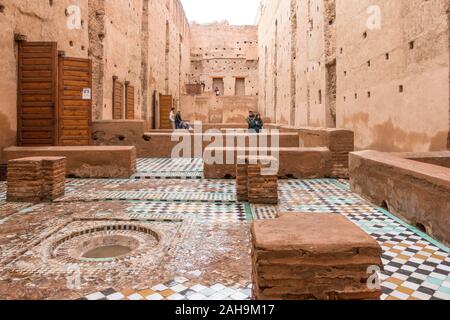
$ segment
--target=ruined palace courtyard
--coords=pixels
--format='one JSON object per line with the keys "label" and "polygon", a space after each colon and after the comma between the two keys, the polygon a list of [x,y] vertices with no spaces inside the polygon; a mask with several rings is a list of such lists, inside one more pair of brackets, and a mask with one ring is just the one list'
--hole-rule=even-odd
{"label": "ruined palace courtyard", "polygon": [[65,300],[69,301],[130,300],[161,301],[146,306],[166,305],[213,304],[213,300],[227,300],[226,304],[241,306],[281,305],[286,301],[372,301],[405,300],[450,300],[450,0],[0,0],[0,287],[0,300]]}
{"label": "ruined palace courtyard", "polygon": [[[5,184],[1,183],[1,254],[0,297],[4,299],[156,299],[251,299],[251,269],[249,225],[254,220],[275,219],[277,212],[309,212],[319,215],[328,213],[343,215],[373,237],[382,247],[383,269],[380,273],[383,299],[450,299],[450,251],[447,247],[400,220],[382,208],[373,205],[349,190],[348,181],[340,179],[280,180],[280,205],[254,205],[236,201],[234,180],[208,180],[203,178],[201,159],[138,159],[138,173],[129,179],[67,179],[66,195],[51,203],[5,203]],[[92,237],[125,237],[139,244],[131,253],[114,261],[86,259],[80,263],[76,255],[83,252],[83,243],[90,233]],[[67,286],[68,282],[74,287],[77,272],[81,275],[80,288]],[[77,261],[79,269],[67,267]],[[125,226],[140,226],[137,230]]]}

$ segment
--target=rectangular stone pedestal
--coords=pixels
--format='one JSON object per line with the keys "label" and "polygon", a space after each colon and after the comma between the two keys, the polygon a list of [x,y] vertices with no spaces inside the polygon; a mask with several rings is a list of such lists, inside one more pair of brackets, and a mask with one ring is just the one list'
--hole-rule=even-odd
{"label": "rectangular stone pedestal", "polygon": [[258,300],[338,300],[380,299],[381,294],[380,288],[373,287],[371,268],[381,268],[381,249],[378,243],[356,225],[341,215],[335,214],[311,213],[300,213],[296,214],[286,214],[275,220],[255,221],[252,226],[253,296]]}
{"label": "rectangular stone pedestal", "polygon": [[278,169],[276,168],[272,171],[268,170],[274,165],[277,166],[277,160],[275,157],[247,156],[239,157],[238,156],[236,168],[236,188],[238,201],[247,201],[254,204],[278,204]]}
{"label": "rectangular stone pedestal", "polygon": [[32,157],[23,159],[10,160],[8,163],[7,186],[7,201],[22,202],[36,202],[52,200],[64,195],[65,189],[66,158],[62,157]]}

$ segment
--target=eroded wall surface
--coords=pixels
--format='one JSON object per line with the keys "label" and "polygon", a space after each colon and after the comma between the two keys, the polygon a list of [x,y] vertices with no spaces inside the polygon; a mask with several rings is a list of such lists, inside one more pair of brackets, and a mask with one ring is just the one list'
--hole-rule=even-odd
{"label": "eroded wall surface", "polygon": [[449,5],[448,0],[403,0],[353,1],[351,6],[348,0],[337,0],[337,46],[338,50],[337,69],[338,78],[337,87],[337,126],[355,130],[357,149],[374,149],[388,151],[428,151],[445,150],[449,128],[448,114],[449,110],[449,29],[447,12]]}
{"label": "eroded wall surface", "polygon": [[[223,79],[223,89],[220,95],[230,96],[239,95],[256,96],[258,92],[258,75],[257,26],[239,26],[229,25],[227,21],[208,24],[191,24],[191,67],[190,82],[199,84],[203,82],[205,84],[204,93],[212,93],[215,89],[212,79],[217,78]],[[245,86],[244,90],[240,90],[238,82],[238,92],[236,92],[236,79],[245,80]]]}
{"label": "eroded wall surface", "polygon": [[89,44],[87,24],[88,0],[80,0],[75,3],[81,10],[83,22],[80,29],[69,29],[67,24],[72,22],[73,16],[66,12],[66,9],[76,1],[67,0],[54,1],[0,0],[0,7],[0,54],[2,61],[0,65],[0,90],[2,97],[0,101],[0,163],[5,162],[2,153],[3,148],[16,144],[17,118],[17,93],[18,47],[15,37],[29,41],[45,41],[58,42],[58,49],[65,51],[66,56],[87,58]]}
{"label": "eroded wall surface", "polygon": [[[4,62],[0,64],[0,70],[3,75],[0,79],[0,91],[2,95],[0,113],[0,151],[4,148],[16,144],[17,118],[17,89],[18,45],[14,38],[30,41],[57,42],[59,50],[64,51],[67,57],[90,58],[94,64],[92,78],[93,120],[112,119],[113,76],[123,83],[127,82],[134,87],[135,118],[145,120],[151,127],[158,107],[158,94],[171,94],[178,105],[190,72],[190,44],[189,25],[182,6],[179,0],[62,0],[56,1],[32,0],[0,0],[0,52]],[[0,163],[4,162],[0,153]]]}
{"label": "eroded wall surface", "polygon": [[383,0],[265,0],[263,4],[259,21],[259,50],[260,72],[259,108],[263,114],[272,118],[278,123],[298,126],[339,127],[355,131],[357,149],[375,149],[385,151],[426,151],[445,150],[449,141],[449,2],[445,0],[401,0],[397,1]]}

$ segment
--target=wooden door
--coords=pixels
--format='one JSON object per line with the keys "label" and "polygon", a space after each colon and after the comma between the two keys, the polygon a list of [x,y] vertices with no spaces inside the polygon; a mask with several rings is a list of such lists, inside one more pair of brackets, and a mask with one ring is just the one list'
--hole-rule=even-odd
{"label": "wooden door", "polygon": [[59,82],[59,96],[58,131],[59,145],[64,146],[90,145],[92,108],[92,67],[91,60],[87,59],[74,58],[59,56],[59,70],[58,74]]}
{"label": "wooden door", "polygon": [[28,42],[24,41],[19,43],[18,62],[18,88],[17,111],[18,117],[17,144],[20,146],[51,146],[57,144],[57,132],[56,128],[57,118],[57,75],[58,61],[57,44],[54,42]]}
{"label": "wooden door", "polygon": [[173,100],[171,95],[160,95],[159,98],[159,107],[160,105],[159,114],[159,118],[160,120],[159,125],[160,129],[172,129],[171,124],[170,126],[169,118],[172,107]]}
{"label": "wooden door", "polygon": [[116,120],[122,120],[123,118],[122,110],[123,92],[123,83],[119,81],[116,77],[113,77],[113,119]]}
{"label": "wooden door", "polygon": [[134,86],[129,85],[129,83],[126,83],[125,88],[126,86],[125,93],[125,115],[127,120],[134,120],[135,118],[135,107],[134,90]]}

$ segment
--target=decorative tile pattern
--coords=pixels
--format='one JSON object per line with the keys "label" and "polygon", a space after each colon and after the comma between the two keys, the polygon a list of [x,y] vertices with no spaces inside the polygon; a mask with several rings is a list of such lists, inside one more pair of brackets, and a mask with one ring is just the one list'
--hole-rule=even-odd
{"label": "decorative tile pattern", "polygon": [[233,300],[242,301],[251,299],[251,283],[243,288],[229,287],[223,285],[219,283],[212,286],[205,286],[197,283],[193,284],[187,284],[188,279],[182,277],[178,277],[173,280],[153,286],[152,288],[137,291],[135,290],[124,290],[118,291],[111,288],[90,294],[79,300],[198,300]]}
{"label": "decorative tile pattern", "polygon": [[131,219],[144,219],[149,216],[166,215],[170,215],[172,214],[184,217],[189,217],[198,222],[205,223],[225,223],[246,222],[246,210],[244,204],[236,203],[178,203],[170,202],[166,203],[150,202],[144,202],[142,203],[137,203],[130,207],[126,211]]}
{"label": "decorative tile pattern", "polygon": [[[153,220],[182,225],[165,259],[164,276],[157,275],[152,281],[171,278],[181,272],[180,264],[186,272],[198,267],[197,263],[207,266],[216,259],[216,255],[223,257],[234,256],[221,271],[222,275],[199,272],[195,281],[181,277],[149,287],[147,283],[143,284],[145,290],[121,290],[109,289],[88,294],[84,299],[132,300],[235,299],[247,299],[251,296],[250,288],[241,282],[250,283],[250,276],[239,276],[239,272],[225,275],[230,268],[230,263],[241,264],[248,255],[247,248],[248,235],[245,223],[248,219],[274,219],[278,212],[309,212],[342,214],[375,238],[382,245],[384,270],[380,272],[383,294],[382,299],[441,299],[450,300],[450,264],[449,249],[400,221],[390,214],[352,193],[346,180],[321,179],[315,180],[279,180],[280,205],[276,206],[251,205],[235,202],[235,182],[231,180],[178,180],[202,176],[202,162],[198,159],[138,159],[138,174],[132,179],[68,179],[66,183],[66,196],[51,204],[27,204],[5,203],[5,183],[0,181],[0,228],[5,226],[10,228],[13,222],[21,226],[33,223],[32,233],[24,228],[10,235],[0,246],[0,266],[34,276],[57,275],[60,271],[56,260],[44,266],[41,261],[33,261],[52,239],[73,228],[65,229],[79,219],[118,220]],[[138,268],[128,268],[118,273],[122,280],[101,286],[127,288],[135,275],[145,277]],[[87,270],[88,283],[97,283],[99,274],[94,272],[95,268]],[[245,268],[234,267],[245,274]],[[251,206],[251,214],[246,210]],[[159,180],[155,177],[170,179]],[[225,284],[225,278],[231,280]]]}
{"label": "decorative tile pattern", "polygon": [[[384,269],[379,275],[382,282],[383,299],[446,299],[450,299],[448,285],[450,278],[450,260],[449,249],[415,230],[383,210],[373,205],[350,191],[348,182],[343,180],[320,179],[322,180],[293,180],[285,181],[280,184],[280,212],[309,212],[342,214],[351,220],[376,239],[382,247],[383,253],[382,257]],[[256,207],[253,214],[258,218],[266,218],[276,211],[276,207]]]}
{"label": "decorative tile pattern", "polygon": [[156,158],[150,159],[144,159],[142,158],[137,160],[137,174],[131,177],[135,179],[202,179],[203,175],[203,163],[202,159],[187,159],[183,158],[175,159],[160,159]]}

